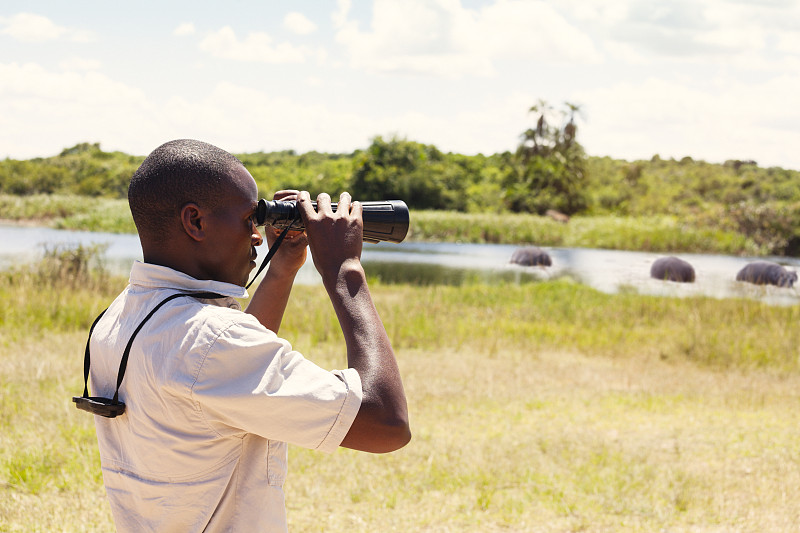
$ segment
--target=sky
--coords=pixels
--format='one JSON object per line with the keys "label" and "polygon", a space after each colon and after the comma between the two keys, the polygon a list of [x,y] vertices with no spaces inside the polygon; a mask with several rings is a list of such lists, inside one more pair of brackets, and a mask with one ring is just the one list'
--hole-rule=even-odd
{"label": "sky", "polygon": [[368,147],[374,136],[393,137],[434,145],[442,151],[470,154],[514,151],[523,132],[536,123],[530,108],[543,100],[554,108],[551,120],[557,123],[565,102],[579,106],[578,139],[589,154],[627,160],[689,157],[720,163],[730,159],[755,160],[760,165],[800,169],[800,0],[328,0],[140,1],[136,2],[3,0],[0,6],[0,157],[20,159],[55,155],[80,142],[99,142],[103,150],[145,155],[171,138],[196,138],[236,153],[285,150],[347,153]]}

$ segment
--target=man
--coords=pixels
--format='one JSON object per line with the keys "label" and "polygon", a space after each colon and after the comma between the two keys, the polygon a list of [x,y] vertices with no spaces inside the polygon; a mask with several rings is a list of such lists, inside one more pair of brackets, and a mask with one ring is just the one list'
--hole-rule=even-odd
{"label": "man", "polygon": [[[164,304],[142,327],[133,342],[118,398],[126,404],[125,413],[115,418],[95,417],[104,481],[118,531],[286,531],[283,484],[287,471],[287,442],[330,453],[340,446],[377,453],[397,450],[410,440],[405,394],[391,345],[371,298],[360,261],[363,225],[361,205],[343,192],[333,213],[329,195],[319,195],[315,212],[307,192],[281,191],[275,199],[296,199],[306,230],[286,237],[244,313],[234,299],[248,296],[244,289],[262,238],[254,222],[258,193],[254,180],[238,159],[221,149],[199,141],[179,140],[165,143],[148,156],[130,180],[129,203],[142,245],[143,261],[133,264],[129,285],[98,322],[91,337],[91,386],[98,396],[113,396],[122,353],[137,328],[158,303],[176,293],[215,293],[223,298],[178,297]],[[297,271],[305,261],[308,247],[343,330],[349,368],[339,371],[325,371],[296,352],[277,334]],[[268,241],[275,242],[274,230],[267,228]]]}

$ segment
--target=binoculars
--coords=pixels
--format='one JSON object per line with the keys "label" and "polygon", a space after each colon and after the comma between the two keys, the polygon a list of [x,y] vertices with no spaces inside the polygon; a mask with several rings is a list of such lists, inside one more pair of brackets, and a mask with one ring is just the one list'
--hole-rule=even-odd
{"label": "binoculars", "polygon": [[[383,241],[398,243],[403,241],[407,234],[409,226],[409,211],[405,202],[398,200],[360,202],[363,212],[363,242],[375,243]],[[286,201],[261,199],[258,203],[256,214],[256,225],[261,226],[267,225],[283,230],[291,225],[291,229],[304,230],[304,225],[295,201]],[[338,204],[334,202],[330,205],[335,213]],[[316,202],[312,202],[315,211],[317,207]]]}

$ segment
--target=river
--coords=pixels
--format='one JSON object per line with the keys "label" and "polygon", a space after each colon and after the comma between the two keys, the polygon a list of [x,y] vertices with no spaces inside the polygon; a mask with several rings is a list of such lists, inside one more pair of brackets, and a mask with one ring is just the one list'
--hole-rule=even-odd
{"label": "river", "polygon": [[[680,297],[702,295],[718,298],[750,298],[776,305],[792,305],[800,303],[798,288],[781,288],[770,286],[757,286],[735,281],[736,274],[745,264],[758,259],[778,262],[800,272],[800,260],[796,258],[756,258],[703,254],[677,254],[694,266],[697,282],[688,284],[659,281],[649,277],[650,266],[655,259],[666,254],[577,248],[544,248],[552,256],[553,266],[545,268],[510,265],[508,261],[517,246],[509,245],[405,242],[400,244],[365,244],[362,259],[368,274],[389,282],[408,282],[418,284],[443,284],[458,285],[477,281],[491,283],[504,282],[523,283],[566,277],[608,293],[630,290],[645,294]],[[137,235],[60,230],[38,227],[0,225],[0,267],[37,260],[46,246],[106,244],[105,259],[109,270],[116,274],[127,274],[132,262],[143,258]],[[320,279],[310,259],[298,274],[297,282],[303,284],[320,284]],[[267,251],[263,245],[259,251],[260,259]]]}

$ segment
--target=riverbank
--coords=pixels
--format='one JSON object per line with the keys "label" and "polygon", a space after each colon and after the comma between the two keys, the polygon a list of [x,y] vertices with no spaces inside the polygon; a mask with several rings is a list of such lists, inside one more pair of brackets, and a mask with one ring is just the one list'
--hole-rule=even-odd
{"label": "riverbank", "polygon": [[[713,226],[706,218],[704,222],[665,215],[646,217],[625,217],[615,216],[573,217],[567,223],[557,222],[551,218],[525,214],[469,213],[430,211],[412,211],[408,241],[482,243],[608,249],[665,253],[701,253],[758,256],[770,255],[770,247],[736,231]],[[117,233],[136,233],[126,200],[80,196],[38,195],[25,197],[0,194],[0,217],[15,224],[40,225],[54,228]]]}

